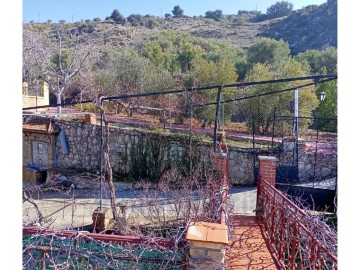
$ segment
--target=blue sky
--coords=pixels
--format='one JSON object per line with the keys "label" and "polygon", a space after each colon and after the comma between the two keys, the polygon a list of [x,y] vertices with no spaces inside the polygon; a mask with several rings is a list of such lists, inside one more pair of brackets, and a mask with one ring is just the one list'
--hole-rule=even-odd
{"label": "blue sky", "polygon": [[[258,10],[266,14],[266,9],[278,1],[276,0],[225,0],[221,1],[217,0],[165,0],[155,0],[150,1],[142,0],[49,0],[22,0],[22,14],[23,22],[28,22],[32,20],[36,22],[45,22],[49,19],[55,22],[62,20],[69,22],[74,22],[83,19],[92,19],[98,17],[105,20],[105,17],[110,16],[113,10],[117,9],[126,17],[133,14],[164,16],[165,13],[171,13],[174,6],[178,5],[184,10],[184,14],[189,16],[200,15],[205,15],[205,11],[212,11],[219,9],[223,11],[223,14],[237,14],[237,10]],[[297,0],[295,1],[288,1],[294,4],[294,9],[298,9],[311,4],[319,5],[326,2],[326,0]]]}

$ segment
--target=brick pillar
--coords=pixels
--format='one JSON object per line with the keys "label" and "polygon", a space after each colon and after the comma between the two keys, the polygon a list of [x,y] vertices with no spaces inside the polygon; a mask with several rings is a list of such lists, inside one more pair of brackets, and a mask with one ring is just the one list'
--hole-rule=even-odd
{"label": "brick pillar", "polygon": [[259,174],[257,188],[257,200],[256,209],[259,210],[259,199],[261,195],[261,185],[263,180],[264,180],[270,184],[270,185],[275,186],[276,176],[276,163],[278,159],[272,156],[258,156],[259,166]]}
{"label": "brick pillar", "polygon": [[97,231],[103,231],[110,228],[111,223],[112,218],[113,220],[112,213],[112,212],[110,208],[101,208],[103,209],[98,208],[93,212],[92,217],[93,222],[92,225],[94,230]]}
{"label": "brick pillar", "polygon": [[276,163],[278,160],[278,159],[272,156],[258,156],[259,164],[259,179],[260,181],[263,180],[267,181],[268,183],[274,186],[275,185],[276,175]]}

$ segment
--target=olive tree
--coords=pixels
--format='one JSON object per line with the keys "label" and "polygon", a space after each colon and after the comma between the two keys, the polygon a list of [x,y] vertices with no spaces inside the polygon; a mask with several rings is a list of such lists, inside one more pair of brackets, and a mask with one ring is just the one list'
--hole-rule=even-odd
{"label": "olive tree", "polygon": [[[258,134],[268,134],[271,132],[274,107],[276,107],[277,115],[283,115],[288,116],[292,115],[291,109],[289,105],[293,100],[293,91],[287,91],[285,92],[250,98],[240,102],[239,106],[244,117],[248,128]],[[300,77],[308,74],[306,67],[292,59],[288,59],[283,66],[283,70],[279,73],[266,64],[255,64],[246,77],[246,81],[252,81],[271,80],[283,77]],[[299,93],[299,116],[304,117],[310,117],[319,103],[316,95],[314,86],[302,87]],[[307,83],[306,81],[295,81],[291,82],[287,82],[268,84],[256,85],[248,87],[245,92],[247,96],[252,96],[270,93],[298,86]],[[299,123],[301,129],[307,128],[311,124],[310,120],[303,120]],[[284,121],[280,124],[286,124]]]}
{"label": "olive tree", "polygon": [[270,65],[275,69],[281,68],[281,65],[288,59],[290,55],[290,51],[289,44],[282,40],[278,41],[274,39],[261,37],[254,44],[249,47],[248,52],[248,63],[251,65],[258,63]]}
{"label": "olive tree", "polygon": [[218,10],[220,9],[213,11],[207,11],[205,14],[205,18],[213,19],[217,21],[221,20],[223,17],[223,15],[222,10]]}
{"label": "olive tree", "polygon": [[[187,76],[188,87],[200,87],[210,85],[221,85],[235,82],[237,78],[237,74],[235,64],[227,59],[222,58],[216,62],[206,60],[202,58],[197,58],[192,61],[193,68]],[[194,115],[200,120],[207,123],[213,123],[215,116],[215,105],[208,105],[206,106],[199,106],[194,109]],[[212,90],[208,91],[200,91],[194,94],[192,102],[201,104],[208,103],[216,102],[217,90]],[[237,90],[233,88],[224,88],[222,92],[223,98],[226,99],[234,98]],[[227,119],[229,119],[232,113],[234,105],[232,102],[225,105],[225,114]]]}
{"label": "olive tree", "polygon": [[295,58],[299,61],[310,64],[309,65],[312,73],[317,74],[321,73],[324,68],[328,71],[326,72],[332,73],[336,72],[337,66],[337,49],[333,47],[329,47],[329,48],[319,51],[321,50],[308,50],[302,53],[299,53]]}
{"label": "olive tree", "polygon": [[316,127],[323,131],[337,132],[337,82],[334,80],[319,84],[317,89],[317,93],[324,92],[326,96],[325,100],[320,103],[316,110],[316,116],[320,118],[317,123]]}
{"label": "olive tree", "polygon": [[[99,63],[94,66],[94,79],[95,87],[98,91],[98,93],[106,96],[143,93],[147,91],[157,91],[171,88],[173,85],[173,80],[170,73],[157,67],[148,59],[131,50],[124,50],[126,51],[118,52],[112,51],[104,53],[100,58]],[[139,105],[160,106],[157,102],[151,98],[145,99],[130,99],[118,102],[119,105],[127,110],[128,114],[131,114],[130,108],[135,107]]]}

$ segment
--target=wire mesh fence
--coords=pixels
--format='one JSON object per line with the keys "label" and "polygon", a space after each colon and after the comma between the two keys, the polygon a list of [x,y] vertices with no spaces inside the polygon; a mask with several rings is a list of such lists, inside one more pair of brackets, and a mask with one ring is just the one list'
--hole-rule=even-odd
{"label": "wire mesh fence", "polygon": [[[253,116],[251,122],[250,129],[254,141],[266,143],[267,147],[263,148],[262,154],[270,155],[274,155],[278,158],[277,179],[277,183],[296,184],[306,184],[319,187],[327,187],[335,190],[337,174],[337,119],[333,118],[307,117],[297,117],[285,115],[277,115],[276,108],[273,108],[272,117],[268,119],[266,123],[261,118]],[[255,179],[257,178],[256,169],[255,167]],[[254,146],[254,153],[257,151]]]}

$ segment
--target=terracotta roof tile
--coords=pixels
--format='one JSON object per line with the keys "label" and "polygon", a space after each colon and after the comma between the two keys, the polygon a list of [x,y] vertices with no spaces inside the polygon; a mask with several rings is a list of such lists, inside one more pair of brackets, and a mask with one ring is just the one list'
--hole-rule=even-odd
{"label": "terracotta roof tile", "polygon": [[186,238],[187,241],[193,241],[206,242],[215,243],[228,244],[228,239],[227,226],[224,224],[220,224],[204,222],[195,222],[189,226]]}
{"label": "terracotta roof tile", "polygon": [[48,118],[32,118],[27,121],[23,123],[23,130],[26,131],[35,131],[40,133],[55,134],[59,133],[60,131],[59,127],[57,127],[53,122],[52,124],[52,120]]}

